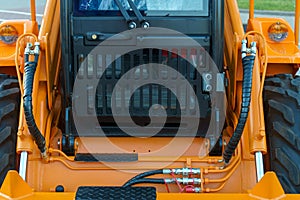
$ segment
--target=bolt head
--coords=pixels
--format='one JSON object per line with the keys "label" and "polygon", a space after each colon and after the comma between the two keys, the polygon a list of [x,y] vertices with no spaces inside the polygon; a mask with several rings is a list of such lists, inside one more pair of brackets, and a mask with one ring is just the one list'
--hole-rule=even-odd
{"label": "bolt head", "polygon": [[211,80],[212,79],[212,75],[210,74],[206,74],[205,76],[207,80]]}
{"label": "bolt head", "polygon": [[134,22],[130,22],[129,24],[129,28],[132,29],[136,28],[136,23]]}
{"label": "bolt head", "polygon": [[59,149],[60,149],[61,141],[62,140],[58,139],[57,144]]}
{"label": "bolt head", "polygon": [[143,28],[146,29],[150,27],[150,24],[147,22],[143,22],[142,25]]}
{"label": "bolt head", "polygon": [[206,91],[211,91],[212,90],[212,86],[211,85],[207,85],[206,87]]}
{"label": "bolt head", "polygon": [[97,39],[97,35],[96,34],[92,34],[92,36],[91,36],[93,40],[96,40]]}

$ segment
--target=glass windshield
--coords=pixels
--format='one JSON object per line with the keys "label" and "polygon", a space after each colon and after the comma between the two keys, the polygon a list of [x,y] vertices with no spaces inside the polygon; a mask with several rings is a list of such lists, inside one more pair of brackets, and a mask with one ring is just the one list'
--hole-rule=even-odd
{"label": "glass windshield", "polygon": [[[208,0],[132,0],[139,10],[142,11],[144,15],[150,16],[157,15],[161,16],[161,15],[165,16],[167,15],[169,16],[176,15],[174,16],[183,15],[194,16],[192,15],[201,16],[208,16]],[[79,7],[79,11],[119,11],[118,7],[114,0],[80,0]],[[123,6],[126,10],[131,11],[130,4],[129,6],[128,0],[119,0]]]}

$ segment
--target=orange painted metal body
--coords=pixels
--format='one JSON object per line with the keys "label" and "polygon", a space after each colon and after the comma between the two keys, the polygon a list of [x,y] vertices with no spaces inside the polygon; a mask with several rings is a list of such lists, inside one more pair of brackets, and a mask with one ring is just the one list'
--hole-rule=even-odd
{"label": "orange painted metal body", "polygon": [[[226,121],[228,125],[224,131],[224,140],[228,141],[236,125],[240,109],[242,81],[242,69],[240,53],[241,40],[246,37],[251,41],[257,41],[259,53],[254,66],[251,104],[248,120],[240,143],[229,165],[224,168],[222,157],[202,156],[208,154],[208,147],[206,139],[196,138],[181,157],[176,158],[173,163],[172,150],[163,155],[156,155],[155,150],[170,142],[173,138],[111,138],[110,142],[120,147],[127,152],[134,152],[139,153],[138,161],[133,163],[76,162],[73,157],[66,156],[57,144],[61,136],[61,130],[57,127],[61,110],[61,100],[59,74],[61,63],[60,28],[60,0],[48,0],[45,9],[44,19],[38,33],[35,19],[34,8],[32,8],[33,15],[32,20],[27,22],[21,21],[3,22],[12,24],[16,27],[20,35],[27,33],[33,33],[41,44],[41,50],[34,83],[33,102],[34,115],[38,126],[45,138],[48,150],[48,159],[42,159],[39,152],[30,135],[24,118],[23,109],[21,105],[17,147],[16,152],[29,152],[29,156],[26,183],[21,179],[15,171],[9,173],[0,191],[0,198],[7,199],[13,198],[24,199],[74,199],[77,187],[82,185],[109,186],[119,186],[138,173],[149,170],[158,169],[162,165],[166,165],[170,168],[192,167],[201,169],[201,174],[197,177],[202,179],[201,188],[202,194],[181,194],[176,185],[170,185],[170,193],[166,193],[165,185],[157,186],[157,199],[272,199],[300,199],[299,195],[285,195],[274,173],[267,173],[260,182],[256,183],[255,164],[253,154],[257,152],[267,153],[263,107],[262,102],[262,90],[264,77],[280,73],[295,73],[298,69],[300,62],[300,55],[297,46],[298,37],[293,34],[293,30],[288,26],[289,34],[286,40],[280,43],[276,43],[268,39],[267,30],[271,24],[278,21],[286,23],[281,19],[254,18],[254,1],[250,1],[250,16],[248,28],[249,33],[245,35],[236,1],[225,0],[224,67],[229,86],[227,87],[228,107]],[[17,45],[8,45],[0,46],[0,66],[12,67],[19,75],[19,80],[22,80],[22,47],[24,50],[24,40],[18,40]],[[93,152],[118,153],[105,146],[107,141],[100,138],[82,138],[75,141],[75,148],[77,153],[87,152],[87,148]],[[64,185],[65,193],[54,193],[56,185]],[[185,138],[181,138],[181,144],[185,143]],[[300,11],[298,9],[295,16],[299,16]],[[163,178],[171,178],[168,174]],[[31,35],[30,40],[35,40]],[[34,0],[30,0],[33,5]]]}
{"label": "orange painted metal body", "polygon": [[[238,200],[242,199],[244,200],[267,199],[276,199],[295,200],[299,199],[299,195],[293,194],[285,194],[274,172],[267,172],[260,182],[256,184],[253,188],[246,193],[216,193],[212,194],[206,193],[201,194],[201,199],[212,200]],[[75,193],[71,192],[56,193],[54,192],[34,192],[28,184],[20,177],[16,171],[10,171],[8,174],[0,191],[0,199],[17,199],[28,200],[43,199],[48,200],[56,199],[58,200],[63,199],[75,199]],[[170,193],[157,193],[157,200],[179,199],[194,200],[199,199],[199,194]]]}
{"label": "orange painted metal body", "polygon": [[[274,199],[295,200],[299,199],[299,195],[293,194],[285,194],[276,176],[273,172],[268,172],[262,179],[259,183],[258,183],[250,190],[246,193],[215,193],[211,194],[209,193],[205,193],[201,194],[201,199],[212,200],[239,200],[241,199],[246,200],[269,199]],[[28,184],[20,177],[16,171],[10,171],[8,174],[0,191],[0,199],[21,199],[25,200],[54,199],[60,200],[69,199],[75,199],[75,192],[65,192],[61,193],[49,192],[34,192]],[[199,194],[170,193],[157,193],[157,200],[174,199],[179,199],[194,200],[199,199]]]}

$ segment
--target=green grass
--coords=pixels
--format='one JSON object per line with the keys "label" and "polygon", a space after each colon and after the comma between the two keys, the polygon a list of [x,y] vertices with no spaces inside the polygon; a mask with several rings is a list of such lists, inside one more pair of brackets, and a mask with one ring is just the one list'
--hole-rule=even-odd
{"label": "green grass", "polygon": [[[255,0],[255,9],[260,10],[267,10],[284,11],[294,11],[295,9],[295,0]],[[239,7],[243,9],[248,9],[249,7],[249,0],[237,0]]]}

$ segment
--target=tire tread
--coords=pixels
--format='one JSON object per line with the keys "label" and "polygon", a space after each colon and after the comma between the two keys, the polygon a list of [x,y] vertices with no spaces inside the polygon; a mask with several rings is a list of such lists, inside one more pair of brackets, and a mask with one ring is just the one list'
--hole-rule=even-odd
{"label": "tire tread", "polygon": [[264,103],[267,139],[270,157],[270,169],[276,172],[285,192],[290,193],[300,193],[300,115],[300,77],[293,78],[293,76],[289,74],[281,74],[266,79],[264,90]]}
{"label": "tire tread", "polygon": [[16,145],[17,133],[19,114],[20,91],[18,81],[17,79],[7,75],[0,74],[0,185],[1,185],[6,175],[7,171],[16,168]]}

